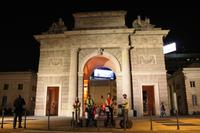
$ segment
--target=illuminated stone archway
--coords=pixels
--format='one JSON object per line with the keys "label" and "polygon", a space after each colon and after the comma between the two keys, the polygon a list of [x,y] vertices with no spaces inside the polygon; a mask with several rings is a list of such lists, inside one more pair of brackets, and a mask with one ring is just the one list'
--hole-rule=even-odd
{"label": "illuminated stone archway", "polygon": [[[84,95],[85,93],[84,91],[85,87],[84,85],[88,84],[89,80],[89,79],[91,75],[94,70],[95,69],[100,67],[104,67],[108,68],[114,72],[116,77],[115,81],[116,87],[116,94],[117,98],[121,93],[121,90],[118,90],[117,88],[121,88],[121,69],[120,64],[116,58],[112,55],[110,53],[104,52],[103,55],[100,55],[95,52],[94,52],[84,58],[84,59],[80,65],[79,70],[79,75],[78,80],[79,78],[79,84],[78,95],[84,104],[84,98],[88,97],[86,96],[88,95]],[[118,98],[117,101],[119,100]]]}
{"label": "illuminated stone archway", "polygon": [[105,67],[109,68],[115,72],[115,67],[112,61],[105,57],[101,56],[95,56],[93,57],[87,61],[87,62],[84,67],[83,72],[84,79],[88,79],[91,74],[94,70],[96,68],[101,67]]}
{"label": "illuminated stone archway", "polygon": [[[86,64],[91,58],[97,57],[101,58],[100,57],[104,58],[103,57],[108,59],[110,61],[106,64],[107,66],[105,67],[109,67],[116,73],[120,73],[121,71],[121,66],[119,62],[114,56],[107,52],[103,52],[103,55],[97,55],[97,52],[96,51],[86,56],[83,60],[79,69],[79,72],[83,73],[84,72],[84,68]],[[110,62],[113,64],[111,65],[107,64]]]}
{"label": "illuminated stone archway", "polygon": [[[112,11],[106,12],[102,11],[98,12],[77,13],[73,14],[75,24],[73,30],[59,30],[62,29],[67,29],[62,21],[57,23],[58,27],[52,27],[44,34],[34,36],[41,45],[40,50],[40,61],[38,66],[36,100],[35,111],[35,115],[40,116],[45,116],[46,106],[47,88],[53,86],[59,87],[59,97],[58,116],[71,116],[74,109],[72,105],[77,95],[82,102],[83,94],[83,85],[84,77],[86,80],[94,69],[99,66],[104,66],[111,69],[116,74],[117,97],[117,101],[119,104],[123,93],[126,93],[129,101],[130,114],[133,114],[133,107],[137,112],[138,117],[143,115],[142,86],[154,86],[155,102],[156,107],[155,110],[156,115],[158,115],[160,104],[161,102],[165,102],[167,115],[169,113],[169,109],[167,88],[165,62],[163,52],[163,38],[168,34],[169,30],[161,30],[161,28],[154,28],[154,26],[139,17],[133,21],[133,28],[127,28],[125,25],[125,19],[126,12],[122,11]],[[138,29],[138,21],[140,26]]]}

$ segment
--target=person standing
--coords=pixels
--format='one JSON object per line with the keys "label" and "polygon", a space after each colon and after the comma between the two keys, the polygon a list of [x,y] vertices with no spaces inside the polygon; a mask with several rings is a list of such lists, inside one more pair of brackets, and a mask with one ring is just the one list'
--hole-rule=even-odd
{"label": "person standing", "polygon": [[166,116],[164,103],[162,101],[160,109],[161,113],[160,117],[163,118],[165,114],[165,116]]}
{"label": "person standing", "polygon": [[127,96],[127,94],[123,94],[122,109],[123,107],[123,115],[124,119],[123,124],[124,128],[126,128],[128,120],[128,114],[129,108],[129,104]]}
{"label": "person standing", "polygon": [[51,115],[55,115],[56,113],[56,103],[53,101],[51,104],[51,109],[50,110],[51,112],[50,113]]}
{"label": "person standing", "polygon": [[75,110],[75,117],[76,115],[75,119],[76,117],[76,122],[79,123],[80,123],[80,110],[81,104],[78,97],[76,97],[75,101],[73,105],[73,106]]}
{"label": "person standing", "polygon": [[25,101],[21,96],[20,94],[18,97],[18,98],[15,99],[13,104],[14,108],[14,115],[13,126],[14,130],[16,127],[17,119],[18,117],[18,123],[19,121],[18,125],[18,128],[22,128],[21,124],[22,118],[22,117],[24,110],[23,106],[26,104]]}
{"label": "person standing", "polygon": [[111,94],[109,93],[107,94],[107,98],[105,102],[106,104],[106,112],[107,118],[105,124],[106,127],[109,121],[109,118],[111,120],[111,124],[114,125],[113,120],[113,110],[112,106],[113,102],[112,104]]}
{"label": "person standing", "polygon": [[88,117],[86,121],[86,126],[88,127],[90,121],[91,119],[93,123],[94,119],[94,113],[93,115],[94,107],[94,100],[92,99],[90,94],[89,93],[86,103],[86,108],[88,116]]}
{"label": "person standing", "polygon": [[99,116],[102,116],[100,115],[104,116],[105,114],[105,107],[106,109],[105,101],[103,95],[101,95],[101,99],[100,104],[101,102],[100,108],[100,112]]}

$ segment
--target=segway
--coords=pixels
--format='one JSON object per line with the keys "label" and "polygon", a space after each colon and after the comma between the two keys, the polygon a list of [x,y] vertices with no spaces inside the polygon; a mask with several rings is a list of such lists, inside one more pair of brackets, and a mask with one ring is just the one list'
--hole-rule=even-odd
{"label": "segway", "polygon": [[[125,122],[124,117],[124,109],[122,105],[118,105],[118,117],[122,117],[124,118],[120,120],[119,124],[121,128],[125,128],[125,125],[124,127],[125,123],[124,120]],[[126,128],[129,129],[131,128],[133,124],[131,119],[128,119],[126,122]]]}

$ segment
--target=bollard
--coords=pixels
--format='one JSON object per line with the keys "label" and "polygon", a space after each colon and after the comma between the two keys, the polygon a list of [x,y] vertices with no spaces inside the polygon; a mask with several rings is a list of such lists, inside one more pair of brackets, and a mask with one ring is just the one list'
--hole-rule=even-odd
{"label": "bollard", "polygon": [[48,109],[48,131],[50,128],[50,109]]}
{"label": "bollard", "polygon": [[150,112],[150,130],[153,130],[153,126],[152,119],[152,112]]}
{"label": "bollard", "polygon": [[177,130],[179,130],[180,129],[179,124],[178,111],[176,111],[177,124]]}
{"label": "bollard", "polygon": [[74,110],[72,113],[72,128],[74,128]]}
{"label": "bollard", "polygon": [[3,128],[4,122],[4,109],[2,109],[2,119],[1,128]]}
{"label": "bollard", "polygon": [[26,127],[26,116],[27,114],[25,109],[25,113],[24,122],[24,130]]}

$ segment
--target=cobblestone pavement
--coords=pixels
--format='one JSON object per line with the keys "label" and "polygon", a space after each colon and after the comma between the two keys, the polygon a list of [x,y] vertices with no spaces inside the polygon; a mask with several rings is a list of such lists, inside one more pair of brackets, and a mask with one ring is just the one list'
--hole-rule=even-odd
{"label": "cobblestone pavement", "polygon": [[27,120],[26,129],[22,128],[18,129],[12,129],[12,117],[7,117],[5,118],[3,128],[0,128],[0,132],[5,133],[14,133],[18,132],[29,133],[50,133],[48,132],[57,133],[76,132],[80,132],[84,133],[89,132],[94,132],[92,133],[99,132],[111,133],[118,132],[124,132],[145,133],[149,132],[162,133],[174,133],[178,132],[183,133],[200,133],[200,118],[199,116],[195,117],[191,117],[188,116],[179,118],[179,130],[177,130],[177,119],[174,117],[160,118],[156,118],[156,117],[152,119],[152,131],[151,128],[151,123],[149,118],[148,117],[140,118],[132,118],[133,124],[132,128],[130,129],[125,129],[127,130],[121,129],[116,123],[116,127],[109,127],[109,126],[105,128],[103,125],[103,121],[99,122],[97,127],[92,126],[90,127],[76,127],[72,128],[71,123],[71,119],[66,117],[51,117],[50,120],[50,129],[48,129],[48,118],[46,117],[27,117]]}

